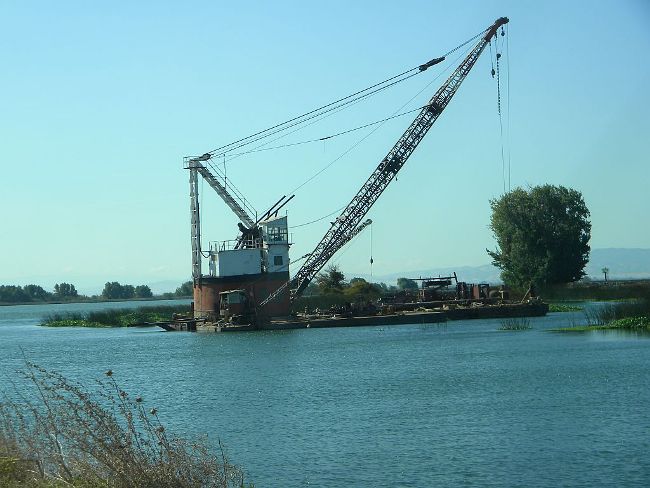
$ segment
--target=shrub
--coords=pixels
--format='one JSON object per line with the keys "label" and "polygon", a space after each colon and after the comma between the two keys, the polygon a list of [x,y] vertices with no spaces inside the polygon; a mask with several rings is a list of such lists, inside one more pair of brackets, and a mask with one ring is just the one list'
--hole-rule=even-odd
{"label": "shrub", "polygon": [[211,453],[205,439],[187,440],[168,433],[160,421],[156,407],[146,406],[142,397],[133,397],[119,387],[110,370],[106,374],[106,378],[97,382],[97,393],[91,394],[83,385],[71,382],[61,375],[30,363],[23,376],[33,388],[28,392],[16,392],[18,400],[6,400],[0,404],[0,486],[23,486],[48,487],[57,486],[135,488],[163,488],[244,487],[243,472],[227,460],[220,443],[221,452],[217,455]]}

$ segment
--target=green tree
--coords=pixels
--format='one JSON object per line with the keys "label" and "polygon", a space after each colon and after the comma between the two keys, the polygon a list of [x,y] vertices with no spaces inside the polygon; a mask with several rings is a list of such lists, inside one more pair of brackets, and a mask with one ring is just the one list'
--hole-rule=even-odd
{"label": "green tree", "polygon": [[51,295],[46,291],[40,285],[30,284],[23,287],[24,292],[33,300],[38,300],[42,301],[47,299]]}
{"label": "green tree", "polygon": [[397,286],[399,290],[417,290],[418,286],[417,282],[411,279],[405,278],[398,278],[397,281]]}
{"label": "green tree", "polygon": [[310,282],[305,289],[302,295],[306,297],[311,296],[319,295],[320,294],[320,290],[317,284],[313,282]]}
{"label": "green tree", "polygon": [[524,290],[531,282],[541,286],[577,281],[585,274],[584,269],[588,261],[590,248],[589,244],[591,227],[588,210],[580,192],[560,186],[544,185],[525,190],[518,188],[490,202],[492,210],[490,227],[497,242],[497,251],[486,250],[492,258],[494,265],[502,270],[501,277],[506,284]]}
{"label": "green tree", "polygon": [[184,282],[181,286],[177,288],[174,294],[175,295],[179,297],[184,297],[193,296],[193,282],[191,281],[186,281],[188,282]]}
{"label": "green tree", "polygon": [[316,276],[316,282],[322,294],[323,293],[342,293],[342,292],[346,285],[344,275],[336,265],[331,265],[326,268],[324,272]]}
{"label": "green tree", "polygon": [[59,298],[70,298],[77,297],[78,293],[74,285],[68,283],[62,282],[64,283],[59,283],[55,284],[54,289],[54,294]]}
{"label": "green tree", "polygon": [[353,300],[361,300],[365,301],[377,299],[382,295],[382,288],[376,284],[367,282],[367,281],[361,278],[354,278],[350,281],[350,285],[344,289],[343,294]]}
{"label": "green tree", "polygon": [[390,285],[390,286],[383,282],[379,282],[381,283],[375,283],[382,291],[383,294],[393,293],[397,291],[399,289],[394,285]]}
{"label": "green tree", "polygon": [[22,287],[13,285],[2,285],[0,288],[0,302],[14,303],[21,302],[27,302],[32,300],[28,293],[25,292]]}
{"label": "green tree", "polygon": [[149,286],[145,285],[140,285],[135,287],[135,296],[138,298],[149,298],[153,296],[152,292]]}
{"label": "green tree", "polygon": [[102,292],[102,296],[107,299],[118,299],[123,298],[123,287],[119,282],[115,281],[106,283]]}
{"label": "green tree", "polygon": [[122,285],[122,289],[121,298],[126,299],[134,298],[135,296],[135,287],[132,285],[125,284],[127,285]]}

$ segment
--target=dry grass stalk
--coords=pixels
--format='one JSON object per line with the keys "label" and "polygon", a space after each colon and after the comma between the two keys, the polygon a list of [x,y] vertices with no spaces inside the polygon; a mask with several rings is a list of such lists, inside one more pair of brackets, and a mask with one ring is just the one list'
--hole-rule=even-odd
{"label": "dry grass stalk", "polygon": [[5,394],[5,400],[0,403],[0,486],[57,487],[61,486],[123,488],[163,488],[244,487],[243,471],[229,462],[219,442],[221,451],[218,456],[210,452],[206,439],[188,440],[169,434],[161,423],[156,407],[146,407],[142,397],[133,397],[119,387],[111,371],[107,371],[104,379],[97,381],[95,394],[91,395],[83,385],[70,381],[60,374],[30,363],[22,375],[34,388],[27,390],[16,388],[12,398]]}

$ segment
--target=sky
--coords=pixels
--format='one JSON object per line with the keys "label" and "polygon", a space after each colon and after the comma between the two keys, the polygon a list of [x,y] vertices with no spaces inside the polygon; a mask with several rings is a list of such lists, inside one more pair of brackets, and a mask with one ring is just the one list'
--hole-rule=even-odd
{"label": "sky", "polygon": [[[580,190],[591,213],[593,248],[650,248],[650,115],[650,63],[650,3],[645,0],[591,1],[404,1],[152,2],[0,1],[0,52],[4,66],[0,82],[0,284],[12,284],[73,282],[81,292],[97,293],[108,280],[134,284],[188,280],[191,274],[188,172],[182,168],[182,157],[200,154],[349,94],[449,51],[492,24],[499,16],[509,16],[508,35],[502,40],[502,108],[504,136],[500,138],[496,82],[491,75],[491,54],[486,50],[440,118],[368,215],[374,223],[332,259],[347,274],[381,274],[490,263],[485,249],[496,247],[489,227],[490,201],[504,193],[501,148],[510,162],[510,188],[550,183]],[[226,162],[227,177],[260,212],[327,166],[326,170],[300,189],[285,210],[291,227],[319,219],[346,205],[413,119],[405,115],[382,125],[323,142],[258,153]],[[430,98],[456,64],[448,61],[350,109],[282,140],[285,144],[327,135],[384,118],[400,111],[416,108]],[[206,183],[201,185],[203,243],[235,238],[237,219]],[[334,217],[290,230],[294,259],[313,250]],[[330,165],[334,159],[359,142],[358,147]]]}

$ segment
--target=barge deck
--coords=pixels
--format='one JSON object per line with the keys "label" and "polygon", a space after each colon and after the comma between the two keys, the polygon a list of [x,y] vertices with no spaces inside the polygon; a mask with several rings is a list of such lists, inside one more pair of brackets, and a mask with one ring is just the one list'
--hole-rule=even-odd
{"label": "barge deck", "polygon": [[463,307],[449,307],[442,309],[407,311],[391,314],[347,317],[343,316],[327,316],[319,315],[277,318],[255,326],[247,324],[239,325],[210,322],[199,319],[188,319],[178,320],[168,323],[161,323],[157,325],[167,331],[228,332],[235,332],[259,330],[283,330],[313,328],[349,327],[388,325],[421,324],[441,323],[450,320],[466,320],[544,316],[548,311],[548,304],[540,301],[535,302]]}

